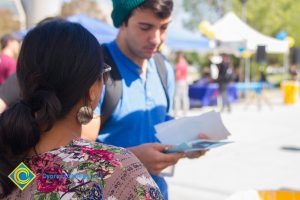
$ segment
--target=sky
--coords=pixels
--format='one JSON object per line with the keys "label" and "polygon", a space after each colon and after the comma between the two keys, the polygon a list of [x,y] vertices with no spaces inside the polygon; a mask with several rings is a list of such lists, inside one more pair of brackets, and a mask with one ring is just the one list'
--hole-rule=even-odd
{"label": "sky", "polygon": [[13,13],[17,13],[17,10],[13,1],[11,0],[0,0],[0,8],[6,8],[10,9]]}

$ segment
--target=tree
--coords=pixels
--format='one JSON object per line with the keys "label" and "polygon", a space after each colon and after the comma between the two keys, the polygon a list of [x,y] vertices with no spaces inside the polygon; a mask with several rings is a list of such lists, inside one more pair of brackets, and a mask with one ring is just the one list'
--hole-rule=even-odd
{"label": "tree", "polygon": [[207,20],[211,22],[211,23],[214,22],[222,16],[230,9],[231,5],[231,0],[200,0],[202,1],[196,0],[183,0],[183,6],[184,10],[188,13],[188,19],[183,22],[186,27],[193,30],[193,29],[197,29],[199,23],[203,20]]}
{"label": "tree", "polygon": [[188,13],[190,17],[184,23],[188,28],[192,29],[196,29],[199,23],[203,20],[208,20],[212,23],[214,22],[222,16],[228,11],[233,11],[242,18],[242,3],[246,6],[247,11],[246,15],[247,23],[252,27],[258,31],[264,34],[275,37],[278,32],[282,30],[286,31],[289,35],[296,39],[296,45],[300,45],[300,25],[299,27],[300,16],[299,12],[300,8],[300,1],[298,0],[251,0],[245,1],[247,0],[201,0],[199,4],[199,0],[183,0],[183,4],[184,10]]}
{"label": "tree", "polygon": [[10,10],[6,9],[0,9],[0,36],[4,35],[4,34],[12,32],[19,31],[20,27],[20,23],[18,19],[13,14]]}
{"label": "tree", "polygon": [[[294,38],[300,38],[300,28],[299,24],[300,17],[299,13],[300,7],[300,0],[263,0],[265,1],[257,0],[247,0],[247,21],[249,25],[264,34],[275,37],[278,32],[282,30],[287,31],[288,35]],[[236,2],[233,8],[236,12],[236,13],[240,13],[240,6]],[[300,44],[299,39],[295,44]]]}
{"label": "tree", "polygon": [[99,19],[103,21],[108,21],[107,17],[104,15],[101,9],[94,0],[73,0],[69,2],[62,5],[62,11],[61,13],[63,17],[68,16],[76,14],[85,14],[91,17]]}

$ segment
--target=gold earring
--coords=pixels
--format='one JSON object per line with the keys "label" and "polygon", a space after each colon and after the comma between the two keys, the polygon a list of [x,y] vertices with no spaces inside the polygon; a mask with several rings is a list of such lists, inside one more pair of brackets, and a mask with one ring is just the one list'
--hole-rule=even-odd
{"label": "gold earring", "polygon": [[89,106],[84,106],[80,108],[77,114],[77,119],[80,124],[84,125],[90,122],[93,118],[93,111],[91,107]]}

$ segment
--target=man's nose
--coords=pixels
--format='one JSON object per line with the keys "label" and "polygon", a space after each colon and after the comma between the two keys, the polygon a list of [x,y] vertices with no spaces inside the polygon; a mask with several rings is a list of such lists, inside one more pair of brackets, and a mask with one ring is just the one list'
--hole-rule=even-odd
{"label": "man's nose", "polygon": [[162,40],[161,35],[161,34],[160,30],[156,30],[156,32],[155,30],[151,36],[150,41],[151,43],[156,45],[160,44]]}

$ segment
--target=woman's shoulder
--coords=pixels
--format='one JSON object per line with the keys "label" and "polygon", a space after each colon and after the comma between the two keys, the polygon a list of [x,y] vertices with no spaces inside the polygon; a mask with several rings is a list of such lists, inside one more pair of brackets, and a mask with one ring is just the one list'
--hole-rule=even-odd
{"label": "woman's shoulder", "polygon": [[[26,191],[27,187],[21,196],[20,191],[18,193],[22,198],[26,196],[27,199],[45,199],[55,197],[59,199],[112,199],[116,200],[125,198],[128,199],[142,199],[152,195],[156,199],[161,199],[161,195],[155,183],[141,162],[129,151],[123,148],[113,146],[81,139],[75,139],[68,146],[62,147],[46,153],[34,156],[26,161],[27,165],[36,176],[29,188],[30,192]],[[27,198],[29,193],[31,198]]]}

